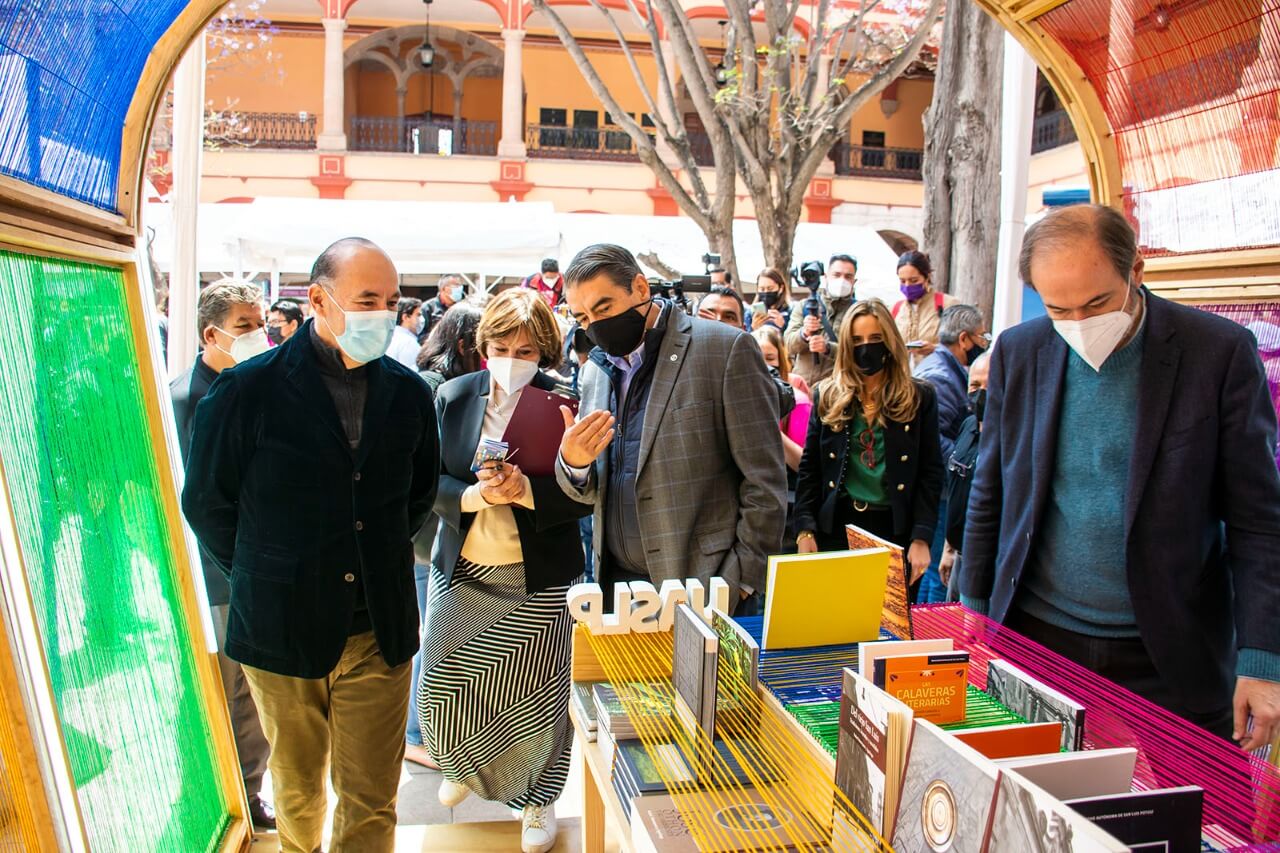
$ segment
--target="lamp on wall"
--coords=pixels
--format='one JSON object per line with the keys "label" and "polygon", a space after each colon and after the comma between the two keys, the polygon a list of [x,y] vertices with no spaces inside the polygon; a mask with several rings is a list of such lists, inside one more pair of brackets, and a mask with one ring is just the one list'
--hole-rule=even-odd
{"label": "lamp on wall", "polygon": [[725,35],[726,20],[720,20],[718,23],[721,30],[721,35],[722,57],[720,62],[714,70],[715,81],[718,88],[723,88],[729,81],[732,70],[732,65],[730,64]]}
{"label": "lamp on wall", "polygon": [[430,8],[432,0],[423,0],[426,10],[425,20],[424,39],[423,43],[418,47],[418,60],[421,67],[425,69],[431,69],[433,65],[435,56],[435,50],[430,41]]}

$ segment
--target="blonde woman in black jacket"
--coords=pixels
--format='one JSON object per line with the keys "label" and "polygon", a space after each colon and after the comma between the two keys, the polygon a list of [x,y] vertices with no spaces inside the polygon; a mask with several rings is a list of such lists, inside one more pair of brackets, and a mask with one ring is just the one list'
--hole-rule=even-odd
{"label": "blonde woman in black jacket", "polygon": [[930,385],[912,380],[908,352],[888,309],[876,298],[856,303],[842,320],[835,366],[831,377],[816,387],[811,418],[798,474],[796,501],[797,544],[800,553],[846,549],[845,525],[852,523],[905,548],[911,583],[918,581],[930,563],[929,546],[936,524],[944,470],[939,441],[936,397]]}

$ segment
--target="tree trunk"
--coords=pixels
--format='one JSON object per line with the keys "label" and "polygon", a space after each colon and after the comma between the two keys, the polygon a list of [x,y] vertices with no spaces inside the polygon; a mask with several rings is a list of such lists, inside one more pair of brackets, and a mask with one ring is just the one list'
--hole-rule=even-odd
{"label": "tree trunk", "polygon": [[1000,192],[1000,101],[998,95],[1002,85],[1003,29],[972,0],[955,0],[948,4],[932,102],[925,118],[924,189],[924,249],[932,260],[934,286],[980,308],[990,322],[994,299]]}

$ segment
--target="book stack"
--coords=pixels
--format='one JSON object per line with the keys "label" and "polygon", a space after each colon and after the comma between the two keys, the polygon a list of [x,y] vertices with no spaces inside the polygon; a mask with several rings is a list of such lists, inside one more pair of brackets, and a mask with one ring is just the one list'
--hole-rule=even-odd
{"label": "book stack", "polygon": [[630,820],[634,821],[633,802],[638,796],[656,794],[667,794],[670,785],[696,783],[696,777],[683,752],[674,743],[646,744],[638,740],[624,740],[616,744],[612,765],[612,781],[614,789],[627,812]]}
{"label": "book stack", "polygon": [[659,682],[626,682],[616,686],[605,681],[592,686],[598,733],[614,741],[631,740],[638,738],[637,726],[650,727],[655,731],[665,731],[674,715],[670,688]]}
{"label": "book stack", "polygon": [[588,741],[593,743],[597,738],[598,719],[597,708],[593,693],[594,686],[600,682],[584,682],[574,681],[572,685],[571,700],[578,719]]}

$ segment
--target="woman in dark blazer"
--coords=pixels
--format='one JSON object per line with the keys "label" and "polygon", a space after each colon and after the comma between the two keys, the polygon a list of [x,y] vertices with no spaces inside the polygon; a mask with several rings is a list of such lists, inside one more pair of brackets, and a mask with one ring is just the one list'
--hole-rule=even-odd
{"label": "woman in dark blazer", "polygon": [[816,388],[809,428],[798,474],[795,512],[799,553],[847,549],[844,526],[851,523],[904,547],[914,584],[928,567],[944,471],[939,440],[936,396],[930,385],[912,380],[908,352],[890,313],[881,301],[873,299],[856,303],[842,320],[833,375]]}
{"label": "woman in dark blazer", "polygon": [[[417,699],[426,747],[446,775],[438,796],[450,808],[472,793],[523,811],[522,850],[549,851],[557,837],[553,806],[567,779],[572,733],[568,716],[571,619],[566,604],[566,589],[584,573],[584,557],[577,522],[591,507],[568,498],[552,476],[528,476],[521,471],[518,458],[472,472],[473,459],[481,438],[503,439],[519,401],[527,394],[569,393],[539,369],[559,363],[561,342],[558,322],[535,291],[512,289],[495,298],[485,310],[477,330],[477,347],[489,362],[486,370],[451,380],[439,387],[436,400],[442,446],[440,485],[434,509],[441,521],[433,556]],[[544,426],[558,435],[564,428],[558,410]]]}

